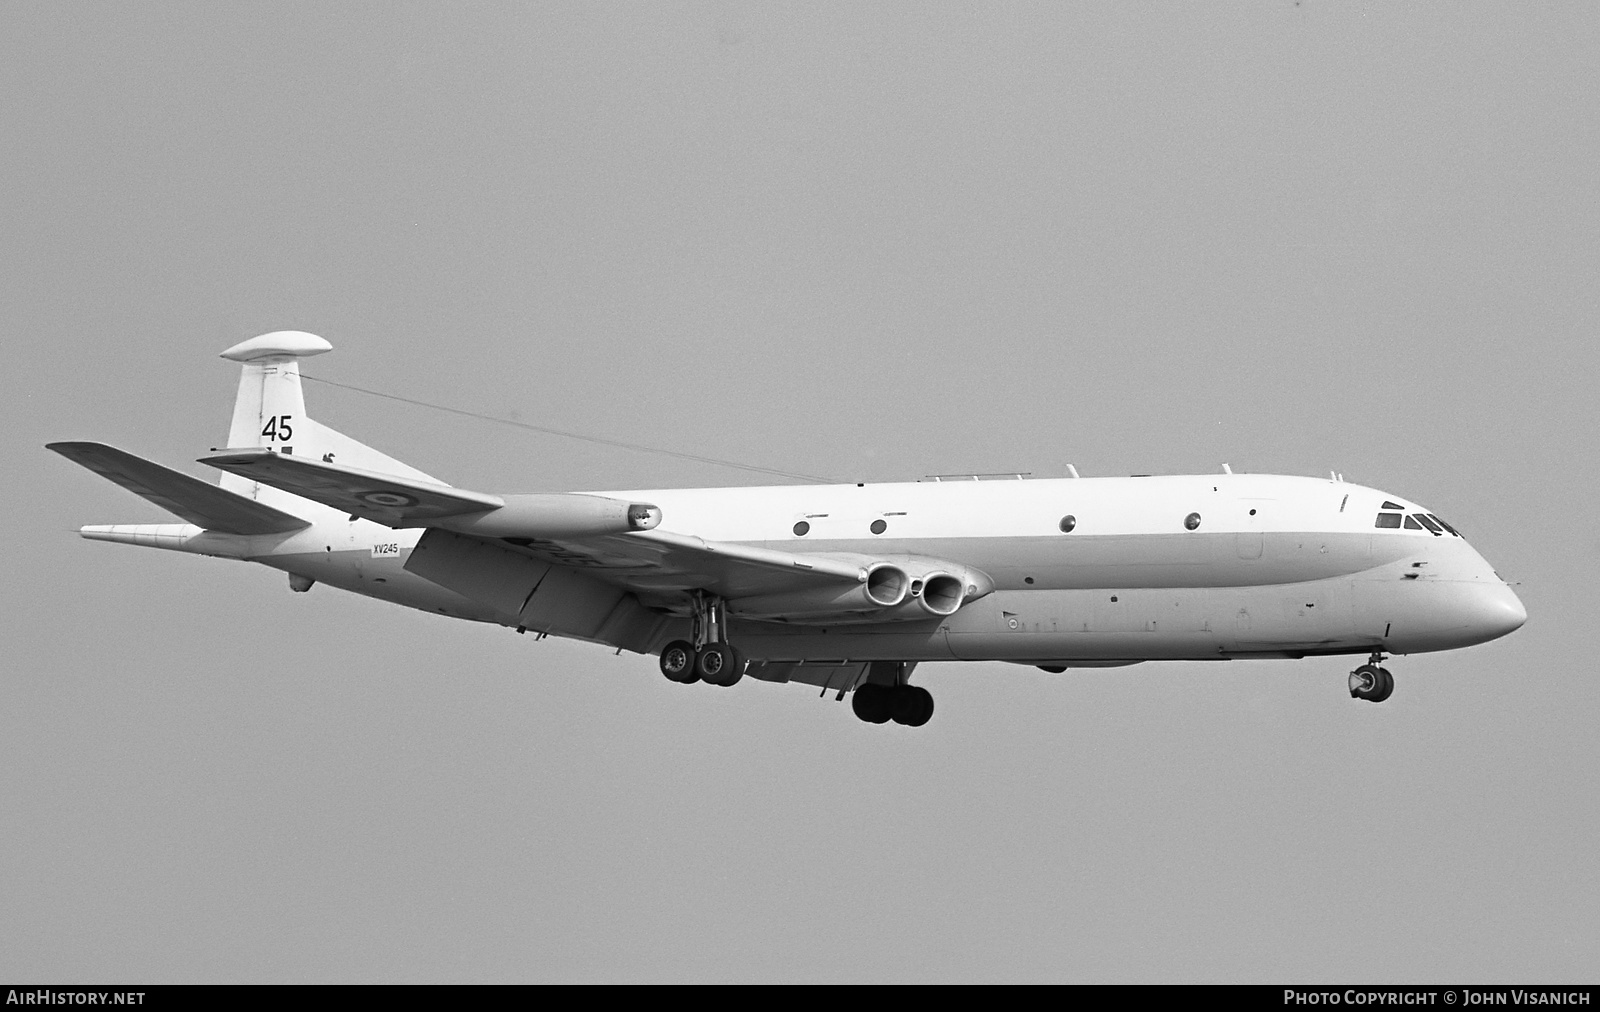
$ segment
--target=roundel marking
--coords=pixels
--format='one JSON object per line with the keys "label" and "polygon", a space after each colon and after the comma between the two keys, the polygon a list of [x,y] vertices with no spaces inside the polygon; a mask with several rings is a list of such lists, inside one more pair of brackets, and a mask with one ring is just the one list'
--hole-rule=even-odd
{"label": "roundel marking", "polygon": [[414,506],[420,501],[411,495],[389,491],[372,491],[370,492],[357,493],[356,497],[366,503],[381,507],[396,508]]}

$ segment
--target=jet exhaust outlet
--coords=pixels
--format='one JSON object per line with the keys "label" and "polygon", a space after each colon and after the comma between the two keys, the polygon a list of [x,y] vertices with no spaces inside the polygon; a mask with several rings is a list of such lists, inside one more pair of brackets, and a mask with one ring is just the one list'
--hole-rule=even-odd
{"label": "jet exhaust outlet", "polygon": [[965,599],[965,581],[958,577],[948,573],[934,573],[924,577],[922,593],[919,600],[923,608],[931,614],[939,616],[948,616],[954,614],[961,606]]}
{"label": "jet exhaust outlet", "polygon": [[747,617],[799,619],[873,615],[906,602],[909,579],[904,570],[894,565],[879,563],[867,568],[865,578],[853,584],[838,584],[782,593],[731,599],[726,603],[731,613]]}
{"label": "jet exhaust outlet", "polygon": [[994,591],[993,581],[986,573],[950,561],[918,556],[892,556],[888,561],[907,574],[909,581],[908,592],[893,616],[884,616],[889,620],[910,620],[932,616],[943,618],[954,614],[967,603],[985,596]]}
{"label": "jet exhaust outlet", "polygon": [[893,607],[904,601],[908,593],[909,579],[904,570],[892,565],[878,565],[869,570],[866,582],[866,594],[871,601],[884,607]]}

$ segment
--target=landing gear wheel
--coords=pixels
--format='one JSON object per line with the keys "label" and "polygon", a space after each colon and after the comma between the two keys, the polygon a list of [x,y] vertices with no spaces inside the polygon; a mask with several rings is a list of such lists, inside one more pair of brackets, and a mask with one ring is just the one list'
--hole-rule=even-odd
{"label": "landing gear wheel", "polygon": [[665,677],[676,683],[687,684],[700,680],[695,668],[695,651],[692,645],[685,640],[671,641],[662,651],[659,658],[660,668]]}
{"label": "landing gear wheel", "polygon": [[868,683],[859,687],[852,693],[852,708],[857,717],[863,721],[876,724],[886,723],[891,717],[891,706],[895,692],[886,686]]}
{"label": "landing gear wheel", "polygon": [[708,643],[700,649],[695,662],[695,671],[701,679],[710,684],[721,686],[730,686],[739,681],[743,674],[743,661],[732,647],[724,643]]}
{"label": "landing gear wheel", "polygon": [[1352,698],[1357,698],[1373,702],[1381,702],[1389,697],[1393,690],[1394,685],[1392,676],[1386,670],[1374,664],[1364,664],[1352,671],[1349,677],[1349,687]]}
{"label": "landing gear wheel", "polygon": [[902,685],[893,690],[893,699],[891,705],[891,716],[896,722],[906,726],[917,727],[926,724],[933,714],[934,702],[930,692],[924,688],[908,685]]}
{"label": "landing gear wheel", "polygon": [[1391,696],[1395,687],[1394,677],[1386,668],[1379,668],[1381,684],[1378,692],[1370,697],[1372,702],[1379,703],[1383,702]]}

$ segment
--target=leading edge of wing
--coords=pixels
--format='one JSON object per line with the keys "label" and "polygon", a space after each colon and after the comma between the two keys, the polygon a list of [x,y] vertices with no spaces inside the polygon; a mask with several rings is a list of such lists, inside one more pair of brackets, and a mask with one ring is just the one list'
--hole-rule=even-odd
{"label": "leading edge of wing", "polygon": [[866,579],[867,567],[862,562],[818,555],[805,555],[748,545],[706,540],[697,536],[679,534],[658,529],[629,535],[629,540],[652,542],[690,554],[703,554],[765,569],[788,573],[800,572],[858,582]]}
{"label": "leading edge of wing", "polygon": [[64,441],[45,444],[47,448],[182,518],[188,522],[209,530],[245,536],[289,533],[311,526],[309,521],[106,444],[88,441]]}
{"label": "leading edge of wing", "polygon": [[503,498],[274,452],[269,449],[226,451],[199,459],[199,462],[263,483],[359,517],[392,527],[428,526],[431,521],[495,510],[505,505]]}
{"label": "leading edge of wing", "polygon": [[632,591],[648,602],[663,606],[676,601],[683,592],[705,591],[731,601],[745,601],[779,595],[820,593],[821,599],[811,606],[818,610],[859,610],[854,607],[835,608],[835,598],[865,585],[872,573],[884,567],[881,560],[849,553],[803,554],[747,544],[714,541],[691,535],[657,529],[558,545],[567,555],[549,554],[550,560],[587,569],[593,576]]}

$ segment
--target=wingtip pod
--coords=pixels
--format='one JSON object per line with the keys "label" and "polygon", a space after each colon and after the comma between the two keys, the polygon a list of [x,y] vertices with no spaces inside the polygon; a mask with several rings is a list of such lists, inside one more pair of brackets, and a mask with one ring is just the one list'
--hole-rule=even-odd
{"label": "wingtip pod", "polygon": [[428,524],[479,536],[539,539],[584,538],[651,530],[660,523],[661,509],[653,505],[578,493],[524,494],[503,496],[501,507],[456,517],[444,517]]}
{"label": "wingtip pod", "polygon": [[317,335],[296,331],[280,331],[260,335],[234,345],[220,354],[222,358],[238,362],[247,362],[268,358],[296,358],[313,356],[332,350],[332,344]]}
{"label": "wingtip pod", "polygon": [[395,528],[439,527],[483,537],[540,539],[581,538],[651,530],[661,522],[660,507],[583,493],[490,495],[300,457],[266,448],[247,447],[230,449],[202,458],[200,462],[350,514]]}

